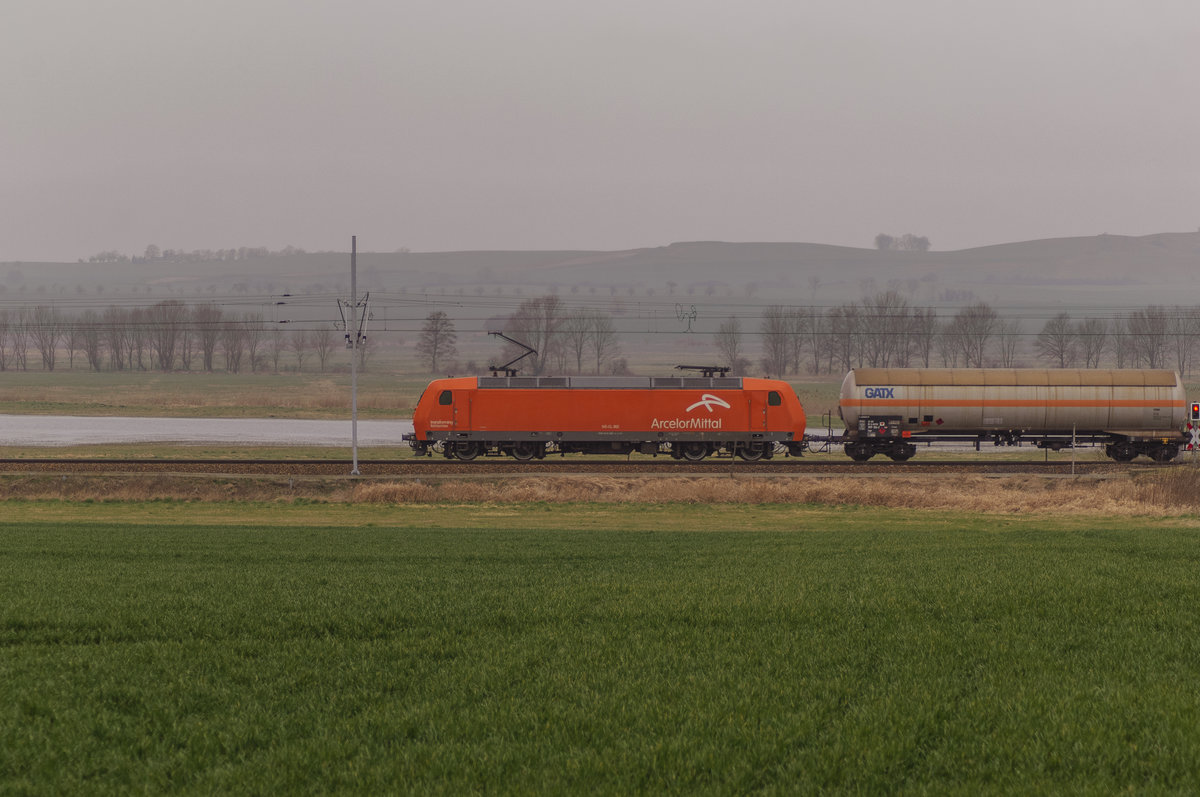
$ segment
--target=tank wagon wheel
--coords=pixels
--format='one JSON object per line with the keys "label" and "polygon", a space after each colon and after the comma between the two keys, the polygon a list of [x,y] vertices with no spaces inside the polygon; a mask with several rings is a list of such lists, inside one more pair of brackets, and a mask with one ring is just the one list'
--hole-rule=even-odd
{"label": "tank wagon wheel", "polygon": [[511,456],[518,461],[523,462],[528,462],[532,460],[537,456],[538,448],[536,444],[527,442],[514,443],[510,451]]}
{"label": "tank wagon wheel", "polygon": [[1129,462],[1136,458],[1138,454],[1136,447],[1132,444],[1128,442],[1119,442],[1107,446],[1106,452],[1109,457],[1118,462]]}
{"label": "tank wagon wheel", "polygon": [[707,444],[703,442],[694,441],[679,443],[679,451],[681,459],[691,462],[698,462],[703,460],[709,453]]}
{"label": "tank wagon wheel", "polygon": [[762,442],[754,443],[744,444],[737,449],[736,454],[743,460],[749,462],[756,462],[762,460],[766,455],[766,450]]}
{"label": "tank wagon wheel", "polygon": [[481,445],[474,441],[457,441],[450,445],[448,451],[455,459],[465,462],[473,461],[480,453]]}
{"label": "tank wagon wheel", "polygon": [[872,448],[868,443],[862,442],[855,442],[845,444],[845,453],[853,460],[857,462],[864,462],[868,460],[873,456],[874,452]]}
{"label": "tank wagon wheel", "polygon": [[898,462],[902,462],[906,461],[916,454],[916,446],[910,443],[897,443],[887,454],[891,459]]}
{"label": "tank wagon wheel", "polygon": [[1178,455],[1178,446],[1172,445],[1160,445],[1153,448],[1150,453],[1153,460],[1160,463],[1166,463],[1171,461]]}

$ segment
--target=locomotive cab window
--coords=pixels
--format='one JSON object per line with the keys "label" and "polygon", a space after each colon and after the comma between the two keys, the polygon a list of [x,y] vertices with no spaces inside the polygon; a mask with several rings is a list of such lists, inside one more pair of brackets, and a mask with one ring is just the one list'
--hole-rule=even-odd
{"label": "locomotive cab window", "polygon": [[452,405],[452,391],[448,390],[443,390],[439,396],[439,405]]}
{"label": "locomotive cab window", "polygon": [[782,399],[780,394],[776,391],[769,391],[768,396],[768,406],[782,406]]}

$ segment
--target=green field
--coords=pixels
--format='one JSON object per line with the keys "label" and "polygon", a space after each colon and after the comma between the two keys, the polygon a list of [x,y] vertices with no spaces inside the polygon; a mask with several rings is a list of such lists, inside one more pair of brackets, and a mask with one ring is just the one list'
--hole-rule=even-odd
{"label": "green field", "polygon": [[1200,786],[1200,532],[1191,521],[1002,518],[926,513],[898,520],[874,510],[771,506],[489,506],[431,507],[7,502],[0,534],[0,793],[200,792],[750,792],[838,791],[1027,792],[1196,791]]}

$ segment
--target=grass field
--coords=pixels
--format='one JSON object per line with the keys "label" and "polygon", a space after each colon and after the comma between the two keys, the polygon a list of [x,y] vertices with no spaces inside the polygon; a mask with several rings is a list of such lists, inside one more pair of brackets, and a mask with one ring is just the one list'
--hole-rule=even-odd
{"label": "grass field", "polygon": [[1014,518],[938,512],[901,515],[856,507],[624,505],[328,505],[6,502],[0,545],[0,792],[532,792],[1030,792],[1196,791],[1200,786],[1200,524],[1193,519]]}

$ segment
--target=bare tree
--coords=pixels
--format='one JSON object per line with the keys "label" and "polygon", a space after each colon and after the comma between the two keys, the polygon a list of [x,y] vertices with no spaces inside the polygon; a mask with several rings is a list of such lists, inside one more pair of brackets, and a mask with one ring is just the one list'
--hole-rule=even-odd
{"label": "bare tree", "polygon": [[296,359],[298,371],[302,371],[303,363],[309,348],[309,340],[307,332],[302,329],[293,329],[289,335],[288,346],[293,353]]}
{"label": "bare tree", "polygon": [[852,302],[829,309],[828,318],[830,373],[835,360],[843,371],[847,371],[861,363],[862,337],[862,314],[858,305]]}
{"label": "bare tree", "polygon": [[40,354],[44,370],[51,371],[55,370],[57,349],[61,341],[64,330],[63,321],[53,306],[43,305],[38,305],[34,309],[30,328],[34,344]]}
{"label": "bare tree", "polygon": [[590,338],[591,354],[595,363],[595,373],[600,374],[604,363],[613,359],[621,352],[612,316],[598,312],[592,315],[592,327]]}
{"label": "bare tree", "polygon": [[102,330],[108,350],[109,355],[110,369],[118,371],[125,369],[126,365],[126,353],[129,346],[130,332],[130,313],[116,306],[109,306],[103,313],[101,318]]}
{"label": "bare tree", "polygon": [[184,329],[190,312],[183,303],[176,300],[167,300],[156,304],[148,308],[146,316],[147,333],[152,354],[158,369],[165,372],[173,370],[178,349],[180,334]]}
{"label": "bare tree", "polygon": [[1126,319],[1126,327],[1135,363],[1139,366],[1151,369],[1161,368],[1165,364],[1167,348],[1168,316],[1164,307],[1152,305],[1132,312]]}
{"label": "bare tree", "polygon": [[[562,345],[560,331],[564,316],[564,308],[561,300],[557,295],[550,294],[537,298],[523,301],[505,325],[505,334],[524,343],[538,352],[530,358],[533,375],[541,375],[548,364],[554,361],[557,348]],[[505,348],[510,354],[510,359],[519,352],[510,345]]]}
{"label": "bare tree", "polygon": [[317,357],[320,372],[326,371],[328,358],[332,353],[338,338],[333,327],[323,325],[312,331],[309,338],[314,352]]}
{"label": "bare tree", "polygon": [[1060,312],[1046,322],[1033,344],[1040,358],[1060,368],[1073,367],[1076,363],[1078,350],[1076,328],[1068,313]]}
{"label": "bare tree", "polygon": [[780,305],[771,305],[764,310],[760,327],[763,349],[762,365],[768,376],[784,377],[791,358],[791,325],[790,314],[786,308]]}
{"label": "bare tree", "polygon": [[1113,355],[1116,368],[1122,368],[1128,367],[1130,363],[1136,363],[1132,338],[1128,331],[1127,320],[1124,316],[1113,320],[1112,327],[1107,340],[1107,346]]}
{"label": "bare tree", "polygon": [[1198,334],[1200,334],[1200,308],[1178,306],[1173,308],[1168,320],[1168,330],[1169,346],[1174,357],[1176,369],[1182,377],[1189,373]]}
{"label": "bare tree", "polygon": [[1098,368],[1107,345],[1108,335],[1108,324],[1104,319],[1096,318],[1087,318],[1080,321],[1075,328],[1075,333],[1084,361],[1084,368]]}
{"label": "bare tree", "polygon": [[245,315],[244,338],[252,373],[258,371],[261,366],[261,358],[259,353],[265,333],[263,316],[259,313],[249,313]]}
{"label": "bare tree", "polygon": [[0,371],[4,371],[8,370],[10,355],[10,316],[7,310],[0,310]]}
{"label": "bare tree", "polygon": [[714,344],[717,350],[722,365],[728,367],[736,373],[742,352],[742,337],[740,320],[735,316],[730,316],[720,324],[714,338]]}
{"label": "bare tree", "polygon": [[78,318],[69,318],[64,321],[64,330],[63,341],[67,351],[68,357],[68,370],[74,370],[74,360],[76,352],[82,351],[83,346],[82,335],[82,331],[80,327]]}
{"label": "bare tree", "polygon": [[1000,319],[995,311],[985,302],[977,302],[958,312],[950,322],[944,334],[949,337],[951,342],[962,354],[964,367],[984,367],[988,344],[998,331]]}
{"label": "bare tree", "polygon": [[203,371],[210,372],[214,371],[214,358],[216,349],[221,336],[222,328],[221,322],[223,314],[219,307],[210,302],[199,305],[193,309],[192,322],[196,330],[196,338],[199,345]]}
{"label": "bare tree", "polygon": [[797,308],[790,311],[788,315],[788,353],[792,372],[799,374],[802,370],[804,351],[807,343],[810,323],[808,314],[802,309]]}
{"label": "bare tree", "polygon": [[268,334],[268,351],[272,366],[273,372],[278,373],[281,357],[287,346],[287,341],[284,334],[283,329],[279,324],[272,326]]}
{"label": "bare tree", "polygon": [[1016,367],[1017,362],[1017,356],[1021,332],[1020,322],[1015,319],[1007,319],[998,321],[996,334],[998,345],[1000,366],[1006,368]]}
{"label": "bare tree", "polygon": [[908,346],[908,301],[896,291],[891,290],[878,293],[864,300],[862,306],[862,354],[864,363],[872,367],[888,367],[905,358],[904,353]]}
{"label": "bare tree", "polygon": [[135,308],[129,312],[129,320],[127,338],[127,354],[130,356],[126,366],[131,370],[135,368],[140,371],[147,370],[145,359],[149,341],[147,317],[147,311],[143,308]]}
{"label": "bare tree", "polygon": [[105,337],[103,333],[101,316],[94,310],[86,310],[79,319],[76,325],[80,333],[80,346],[85,355],[90,368],[95,371],[103,370],[103,350]]}
{"label": "bare tree", "polygon": [[935,337],[934,346],[943,367],[952,368],[957,368],[962,354],[958,339],[950,330],[953,322],[948,322],[943,330]]}
{"label": "bare tree", "polygon": [[26,371],[28,367],[27,360],[30,335],[30,321],[29,314],[26,308],[21,308],[12,319],[9,327],[13,365],[22,371]]}
{"label": "bare tree", "polygon": [[198,336],[188,323],[184,323],[180,328],[177,341],[178,363],[181,371],[190,371],[197,351]]}
{"label": "bare tree", "polygon": [[240,373],[245,350],[245,323],[231,318],[223,325],[219,342],[224,358],[226,371],[230,373]]}
{"label": "bare tree", "polygon": [[590,339],[593,333],[594,323],[592,314],[585,312],[575,312],[566,316],[562,325],[563,349],[564,355],[568,355],[574,360],[575,368],[575,373],[583,373],[583,361],[589,350]]}
{"label": "bare tree", "polygon": [[922,367],[929,368],[934,342],[938,335],[938,320],[936,312],[931,308],[922,309],[918,308],[913,311],[910,321],[911,356],[920,362]]}
{"label": "bare tree", "polygon": [[417,355],[426,366],[431,374],[439,372],[439,363],[457,356],[456,342],[457,336],[454,323],[444,311],[438,310],[431,313],[426,317],[415,347]]}
{"label": "bare tree", "polygon": [[814,308],[808,319],[808,336],[810,343],[809,349],[812,364],[811,371],[814,375],[821,374],[821,364],[829,349],[829,337],[828,333],[830,322],[826,314],[819,312]]}

